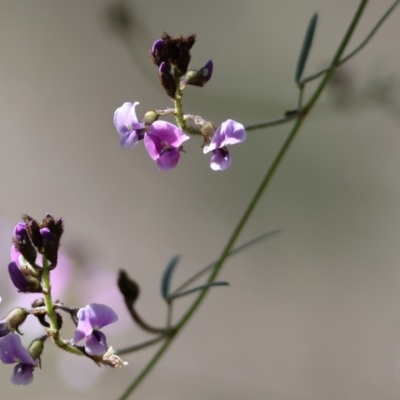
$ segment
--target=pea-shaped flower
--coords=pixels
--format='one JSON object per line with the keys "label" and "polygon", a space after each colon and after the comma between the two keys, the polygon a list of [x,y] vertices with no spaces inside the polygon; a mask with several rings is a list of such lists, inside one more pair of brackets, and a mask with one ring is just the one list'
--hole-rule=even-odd
{"label": "pea-shaped flower", "polygon": [[227,121],[223,122],[219,128],[215,131],[210,143],[203,148],[204,155],[212,151],[212,156],[210,162],[210,166],[214,171],[227,169],[231,164],[231,158],[228,150],[226,146],[243,142],[246,138],[246,132],[243,125],[233,120],[229,119]]}
{"label": "pea-shaped flower", "polygon": [[11,380],[12,383],[18,385],[26,385],[32,382],[33,378],[33,371],[38,364],[38,360],[34,360],[30,353],[23,345],[20,338],[17,334],[11,334],[4,337],[0,340],[0,360],[5,364],[10,364],[17,363],[14,368]]}
{"label": "pea-shaped flower", "polygon": [[143,139],[145,131],[145,124],[138,121],[135,111],[135,107],[140,103],[138,102],[133,103],[126,102],[114,112],[114,124],[118,132],[121,136],[120,143],[121,147],[124,148],[134,147],[139,140]]}
{"label": "pea-shaped flower", "polygon": [[105,326],[115,322],[118,320],[117,314],[108,306],[100,304],[92,303],[83,308],[79,309],[77,313],[78,325],[71,342],[74,345],[86,337],[85,350],[89,355],[103,355],[108,349],[106,337],[99,329]]}
{"label": "pea-shaped flower", "polygon": [[189,139],[189,136],[185,135],[181,129],[171,123],[164,121],[156,121],[150,125],[149,129],[144,138],[144,145],[150,157],[157,162],[158,167],[160,170],[167,171],[177,165],[180,157],[181,146],[183,142]]}

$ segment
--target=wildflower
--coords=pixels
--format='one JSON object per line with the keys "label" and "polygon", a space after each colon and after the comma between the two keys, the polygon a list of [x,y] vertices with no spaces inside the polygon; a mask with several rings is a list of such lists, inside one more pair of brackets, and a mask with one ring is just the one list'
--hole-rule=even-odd
{"label": "wildflower", "polygon": [[14,368],[11,380],[12,383],[18,385],[26,385],[32,382],[33,378],[33,370],[38,365],[38,361],[33,359],[33,358],[29,352],[22,344],[20,337],[15,334],[11,334],[4,337],[0,340],[0,360],[5,364],[10,364],[17,363]]}
{"label": "wildflower", "polygon": [[189,136],[185,135],[177,126],[165,121],[155,121],[149,128],[149,130],[144,139],[144,144],[149,155],[153,160],[157,160],[158,169],[166,171],[176,166],[180,157],[181,146],[183,142],[189,139]]}
{"label": "wildflower", "polygon": [[243,142],[246,137],[246,132],[243,125],[233,120],[228,119],[227,121],[223,122],[219,128],[215,132],[210,143],[203,148],[204,155],[212,150],[212,156],[210,162],[210,166],[214,171],[227,169],[231,164],[231,158],[226,145],[231,145]]}
{"label": "wildflower", "polygon": [[71,341],[71,344],[75,344],[84,338],[86,338],[85,351],[90,355],[102,355],[107,351],[108,347],[105,334],[98,330],[105,326],[115,322],[118,320],[117,314],[108,306],[100,304],[92,303],[83,308],[79,309],[77,313],[78,323],[77,328]]}
{"label": "wildflower", "polygon": [[134,147],[139,140],[143,139],[145,131],[145,124],[138,122],[138,120],[135,111],[135,107],[140,103],[138,102],[133,103],[126,102],[114,112],[114,124],[118,132],[121,136],[120,143],[121,147],[124,148]]}

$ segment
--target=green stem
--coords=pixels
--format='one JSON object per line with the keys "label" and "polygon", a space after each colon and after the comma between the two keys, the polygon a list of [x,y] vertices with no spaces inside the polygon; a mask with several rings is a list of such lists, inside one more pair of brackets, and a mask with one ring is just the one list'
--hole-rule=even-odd
{"label": "green stem", "polygon": [[58,331],[59,327],[58,328],[57,316],[53,304],[51,294],[50,272],[49,263],[45,256],[43,254],[42,281],[43,293],[44,297],[46,310],[50,323],[50,327],[53,332]]}
{"label": "green stem", "polygon": [[150,340],[147,341],[140,344],[121,349],[116,351],[115,354],[120,355],[128,354],[145,348],[157,343],[164,339],[167,335],[163,334],[154,339]]}
{"label": "green stem", "polygon": [[42,256],[43,260],[42,273],[42,285],[46,311],[49,319],[50,325],[50,330],[49,332],[55,344],[59,347],[68,352],[79,355],[83,355],[83,353],[79,350],[73,346],[66,342],[60,337],[57,316],[51,295],[50,269],[49,262],[43,254]]}
{"label": "green stem", "polygon": [[251,125],[244,127],[247,132],[249,131],[261,129],[286,123],[292,121],[297,118],[298,118],[298,112],[294,112],[294,113],[279,119],[269,121],[261,123]]}
{"label": "green stem", "polygon": [[[227,243],[207,282],[210,283],[216,279],[235,242],[259,201],[298,132],[304,120],[322,92],[332,74],[332,72],[328,72],[320,83],[313,95],[305,107],[306,112],[300,114],[287,138],[267,171],[265,176],[232,234]],[[167,338],[165,342],[159,349],[142,371],[118,400],[125,400],[133,391],[151,370],[172,342],[176,335]],[[369,0],[362,0],[344,37],[332,61],[331,65],[336,65],[346,47],[366,5]],[[198,296],[176,326],[177,334],[186,324],[205,298],[210,288],[206,288]]]}

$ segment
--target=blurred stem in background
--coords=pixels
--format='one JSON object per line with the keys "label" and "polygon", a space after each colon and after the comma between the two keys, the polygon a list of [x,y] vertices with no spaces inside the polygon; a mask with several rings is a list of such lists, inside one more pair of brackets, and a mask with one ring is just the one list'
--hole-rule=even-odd
{"label": "blurred stem in background", "polygon": [[[312,17],[305,36],[296,71],[295,81],[299,89],[298,109],[287,112],[284,118],[246,127],[247,131],[264,128],[271,126],[294,121],[294,125],[275,158],[272,162],[249,204],[227,242],[217,262],[204,270],[210,271],[210,275],[206,283],[192,304],[176,325],[169,327],[172,319],[168,318],[168,325],[163,334],[155,339],[127,349],[121,350],[120,355],[146,347],[164,340],[162,345],[148,363],[119,398],[119,400],[124,400],[128,398],[152,369],[171,344],[173,340],[194,314],[205,298],[213,283],[215,283],[219,273],[227,258],[232,252],[233,247],[252,214],[297,135],[305,119],[309,114],[338,66],[346,62],[365,46],[398,4],[400,0],[396,0],[380,19],[362,43],[354,50],[342,59],[343,54],[369,0],[362,0],[328,68],[302,79],[301,76],[311,47],[317,21],[317,14]],[[322,78],[319,84],[309,99],[304,103],[303,92],[306,83],[318,78]],[[197,273],[190,281],[198,278]],[[182,288],[184,283],[175,293]]]}

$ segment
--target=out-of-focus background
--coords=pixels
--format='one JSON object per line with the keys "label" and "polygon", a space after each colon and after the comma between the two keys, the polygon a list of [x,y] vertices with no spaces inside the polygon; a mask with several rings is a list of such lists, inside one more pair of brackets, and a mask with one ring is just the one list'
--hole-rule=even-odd
{"label": "out-of-focus background", "polygon": [[[212,172],[196,138],[188,144],[177,168],[167,173],[159,172],[140,143],[135,149],[122,150],[112,120],[114,110],[126,101],[139,101],[138,116],[150,109],[168,107],[171,103],[157,82],[157,68],[149,61],[148,50],[164,30],[173,35],[197,33],[198,41],[193,49],[192,68],[200,68],[211,58],[215,64],[213,78],[203,89],[189,88],[185,91],[184,111],[213,120],[217,125],[230,117],[247,125],[280,117],[296,105],[297,91],[292,79],[305,30],[312,13],[319,12],[317,32],[305,74],[321,69],[329,63],[357,7],[358,0],[211,1],[133,0],[120,3],[113,0],[64,1],[60,0],[8,0],[0,3],[0,127],[0,238],[2,317],[16,304],[27,303],[23,295],[16,297],[7,273],[9,237],[23,212],[39,219],[47,212],[64,217],[66,230],[63,242],[65,276],[61,299],[75,307],[95,301],[117,306],[121,322],[103,330],[117,349],[149,338],[131,323],[115,287],[116,272],[123,267],[141,284],[140,311],[154,326],[164,324],[166,309],[159,295],[160,277],[169,259],[178,252],[183,256],[174,280],[178,283],[217,257],[273,157],[289,131],[290,125],[249,133],[245,143],[232,149],[233,164],[227,172]],[[326,91],[307,121],[242,236],[242,242],[267,231],[281,227],[283,233],[231,259],[220,276],[232,285],[214,290],[150,376],[135,393],[136,399],[262,399],[277,400],[398,399],[400,395],[400,116],[398,36],[400,12],[398,8],[364,50],[336,76],[335,85]],[[13,367],[0,365],[1,398],[58,399],[116,399],[156,349],[128,355],[129,367],[100,372],[90,361],[62,354],[48,342],[43,357],[43,369],[34,371],[34,382],[28,387],[13,387],[9,382]],[[353,48],[365,37],[392,2],[383,0],[369,4],[348,49]],[[26,345],[35,334],[34,324],[22,328]],[[130,19],[118,18],[120,4],[129,10]],[[184,300],[176,310],[177,317],[187,304]],[[65,336],[72,334],[72,327],[67,326]]]}

